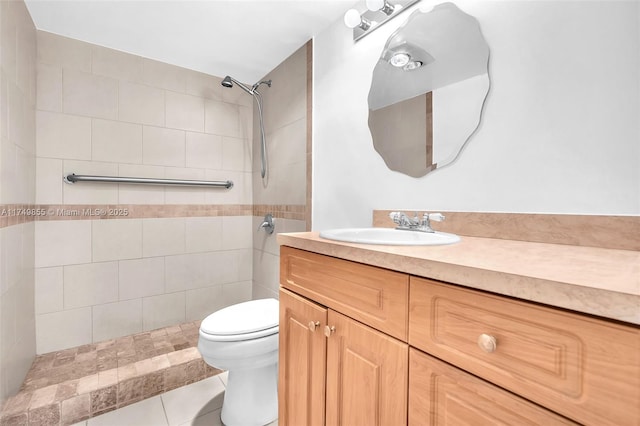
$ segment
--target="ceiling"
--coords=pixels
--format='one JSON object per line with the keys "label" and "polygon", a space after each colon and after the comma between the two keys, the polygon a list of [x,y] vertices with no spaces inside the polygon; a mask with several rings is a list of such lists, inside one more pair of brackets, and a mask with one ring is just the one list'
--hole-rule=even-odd
{"label": "ceiling", "polygon": [[35,25],[38,29],[210,74],[218,76],[230,75],[238,80],[250,83],[259,80],[310,39],[341,18],[346,10],[359,2],[351,0],[87,0],[25,0]]}

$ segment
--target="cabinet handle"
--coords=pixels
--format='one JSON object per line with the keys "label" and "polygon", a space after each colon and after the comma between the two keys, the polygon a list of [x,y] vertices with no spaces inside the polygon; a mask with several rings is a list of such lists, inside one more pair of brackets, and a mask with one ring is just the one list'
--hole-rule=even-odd
{"label": "cabinet handle", "polygon": [[329,325],[325,326],[324,333],[326,337],[331,337],[331,336],[335,331],[335,326],[327,326]]}
{"label": "cabinet handle", "polygon": [[311,321],[308,323],[308,327],[310,331],[315,332],[316,328],[321,325],[319,321]]}
{"label": "cabinet handle", "polygon": [[477,343],[480,348],[487,353],[491,353],[495,351],[497,347],[497,341],[495,337],[491,335],[482,333],[479,337]]}

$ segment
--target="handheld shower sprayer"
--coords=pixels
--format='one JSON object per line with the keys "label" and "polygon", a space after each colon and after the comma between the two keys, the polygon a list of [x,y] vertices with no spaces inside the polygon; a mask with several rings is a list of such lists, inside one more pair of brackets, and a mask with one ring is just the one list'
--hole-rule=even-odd
{"label": "handheld shower sprayer", "polygon": [[264,80],[257,83],[250,87],[236,80],[229,76],[226,76],[221,83],[222,86],[228,88],[232,88],[235,84],[249,94],[253,96],[258,107],[261,136],[261,177],[265,178],[267,170],[267,159],[266,140],[264,128],[262,106],[262,99],[261,95],[258,91],[259,86],[264,84],[271,88],[272,80]]}

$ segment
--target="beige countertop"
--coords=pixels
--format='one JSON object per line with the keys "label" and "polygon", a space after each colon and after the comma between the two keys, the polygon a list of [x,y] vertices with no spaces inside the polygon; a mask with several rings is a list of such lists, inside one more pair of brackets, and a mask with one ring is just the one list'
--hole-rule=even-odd
{"label": "beige countertop", "polygon": [[461,236],[461,242],[452,245],[434,246],[398,246],[351,244],[320,238],[317,232],[278,234],[277,240],[279,244],[313,252],[482,290],[631,323],[640,324],[640,252],[636,251],[610,249]]}

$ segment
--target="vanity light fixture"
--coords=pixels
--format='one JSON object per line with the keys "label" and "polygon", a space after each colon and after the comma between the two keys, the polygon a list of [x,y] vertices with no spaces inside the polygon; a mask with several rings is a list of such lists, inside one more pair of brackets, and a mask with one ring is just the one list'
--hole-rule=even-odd
{"label": "vanity light fixture", "polygon": [[363,13],[355,9],[349,9],[344,16],[344,22],[347,27],[353,29],[353,39],[356,41],[373,31],[420,0],[365,0],[366,8]]}

